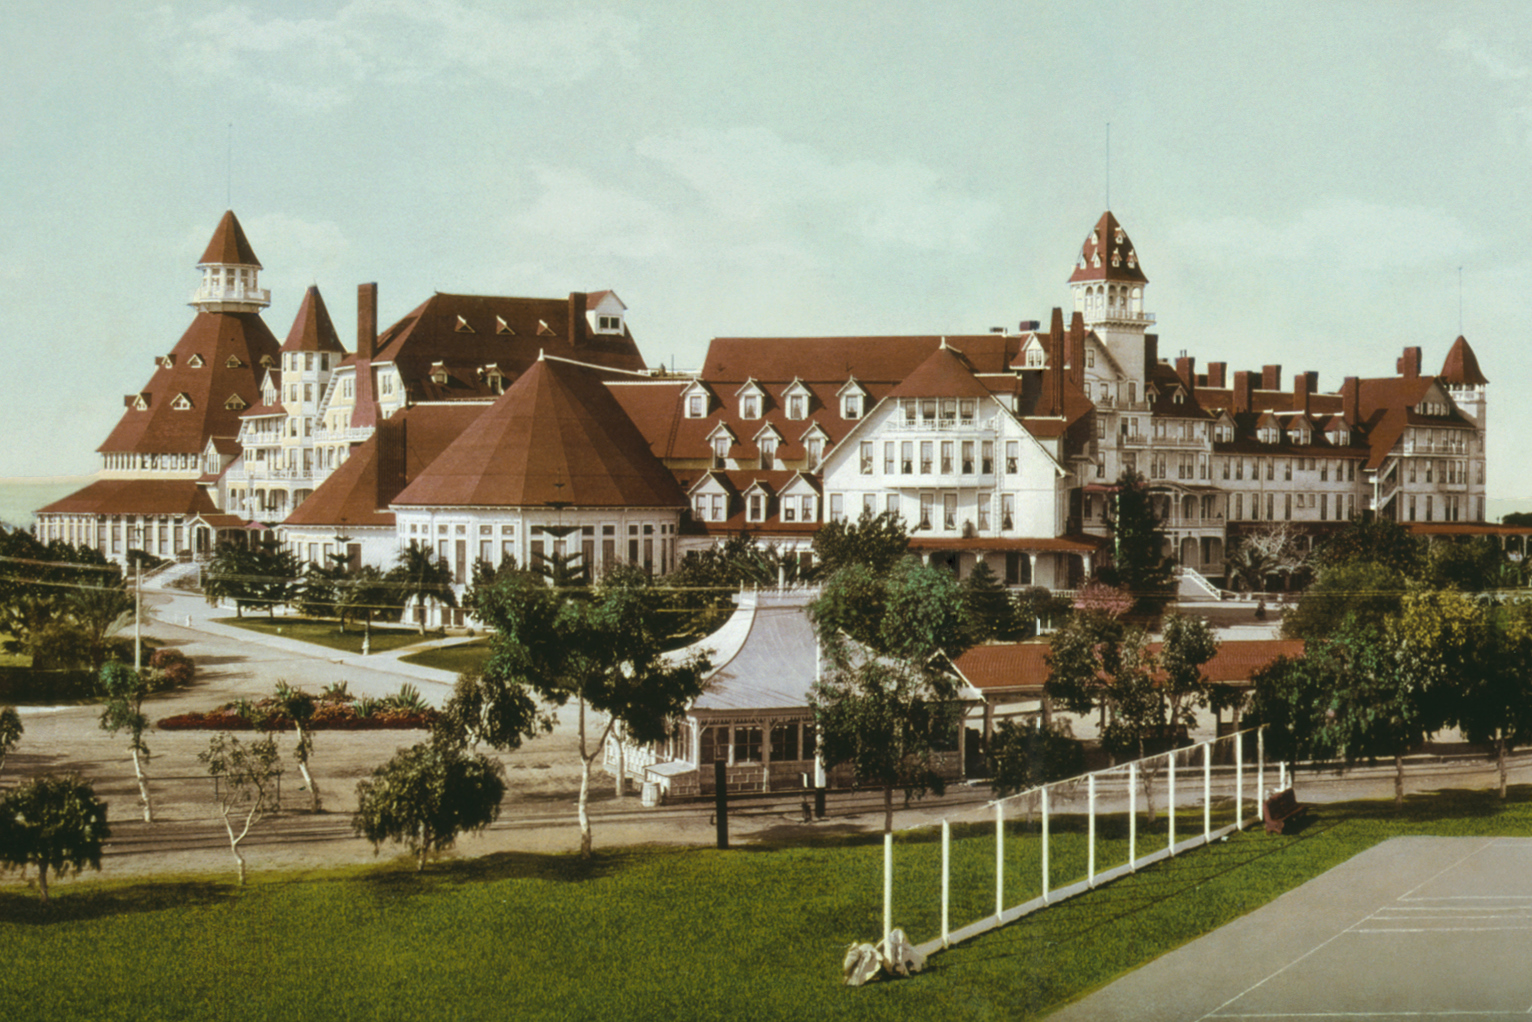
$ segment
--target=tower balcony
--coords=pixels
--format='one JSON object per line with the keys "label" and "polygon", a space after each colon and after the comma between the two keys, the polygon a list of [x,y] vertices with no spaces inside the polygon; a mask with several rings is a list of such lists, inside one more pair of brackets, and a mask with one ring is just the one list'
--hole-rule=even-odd
{"label": "tower balcony", "polygon": [[205,281],[194,293],[189,303],[204,311],[214,312],[223,311],[257,311],[270,305],[270,289],[247,286],[241,282],[212,285]]}

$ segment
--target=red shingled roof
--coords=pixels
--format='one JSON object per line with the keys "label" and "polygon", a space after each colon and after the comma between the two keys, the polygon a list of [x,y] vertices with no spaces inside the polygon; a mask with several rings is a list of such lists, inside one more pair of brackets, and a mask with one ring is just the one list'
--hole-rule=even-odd
{"label": "red shingled roof", "polygon": [[1489,383],[1481,371],[1474,352],[1464,337],[1460,335],[1452,345],[1444,362],[1440,376],[1447,383],[1457,386],[1481,386]]}
{"label": "red shingled roof", "polygon": [[1112,213],[1108,210],[1101,217],[1084,243],[1075,269],[1069,279],[1071,283],[1081,281],[1106,281],[1147,283],[1147,278],[1142,271],[1132,243]]}
{"label": "red shingled roof", "polygon": [[[914,336],[745,338],[713,338],[700,376],[703,381],[716,386],[716,392],[723,396],[726,382],[738,386],[748,379],[787,383],[798,377],[807,383],[833,381],[832,392],[853,377],[865,386],[878,381],[895,385],[916,370],[942,342],[941,336]],[[1019,349],[1021,338],[1014,335],[987,334],[946,337],[947,345],[960,350],[976,374],[1007,372]]]}
{"label": "red shingled roof", "polygon": [[540,359],[394,500],[397,505],[521,507],[560,501],[579,507],[685,507],[688,503],[673,476],[651,452],[649,444],[594,371],[567,361]]}
{"label": "red shingled roof", "polygon": [[[237,437],[241,410],[225,407],[230,397],[237,394],[247,407],[260,401],[260,383],[266,372],[259,362],[262,356],[276,357],[279,345],[261,318],[255,313],[199,312],[172,351],[172,365],[161,364],[141,392],[147,396],[148,408],[128,407],[115,428],[98,450],[104,452],[156,453],[202,453],[210,436]],[[172,406],[180,394],[185,394],[192,407],[180,410]],[[238,366],[228,365],[232,356]]]}
{"label": "red shingled roof", "polygon": [[890,392],[889,397],[958,398],[988,398],[992,393],[975,377],[972,367],[959,352],[943,344],[934,351]]}
{"label": "red shingled roof", "polygon": [[310,286],[307,290],[286,340],[281,347],[281,352],[327,352],[345,354],[345,350],[340,341],[324,302],[317,286]]}
{"label": "red shingled roof", "polygon": [[37,513],[95,515],[186,515],[215,513],[217,509],[204,489],[193,479],[107,479],[93,482],[82,489],[40,509]]}
{"label": "red shingled roof", "polygon": [[489,406],[465,402],[448,405],[420,405],[407,408],[379,424],[378,429],[364,442],[355,447],[346,461],[334,470],[285,520],[284,525],[304,527],[322,526],[391,527],[396,517],[387,508],[404,488],[424,472]]}
{"label": "red shingled roof", "polygon": [[[497,396],[484,367],[495,364],[508,386],[543,354],[636,373],[647,367],[630,333],[607,335],[591,333],[585,318],[586,295],[576,292],[568,300],[436,294],[380,334],[372,363],[393,363],[399,368],[410,402]],[[439,362],[446,382],[433,381],[432,369]]]}
{"label": "red shingled roof", "polygon": [[198,265],[221,264],[262,267],[235,216],[231,209],[223,215]]}

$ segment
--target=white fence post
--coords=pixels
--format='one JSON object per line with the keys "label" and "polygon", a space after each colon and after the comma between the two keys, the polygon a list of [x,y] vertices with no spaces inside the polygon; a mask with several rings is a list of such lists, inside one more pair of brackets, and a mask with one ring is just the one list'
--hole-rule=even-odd
{"label": "white fence post", "polygon": [[1204,843],[1211,841],[1211,762],[1212,742],[1204,743],[1203,766],[1204,792]]}
{"label": "white fence post", "polygon": [[1041,814],[1042,830],[1041,853],[1042,897],[1044,904],[1048,904],[1049,890],[1049,819],[1048,788],[1041,788]]}
{"label": "white fence post", "polygon": [[1175,845],[1175,782],[1176,770],[1175,751],[1173,750],[1166,754],[1168,766],[1167,775],[1167,815],[1168,847],[1173,856]]}
{"label": "white fence post", "polygon": [[1128,766],[1128,857],[1130,868],[1136,871],[1136,806],[1137,766],[1136,762],[1131,762]]}
{"label": "white fence post", "polygon": [[949,946],[950,868],[950,820],[942,819],[942,847],[941,924],[942,944],[944,948]]}
{"label": "white fence post", "polygon": [[1243,745],[1242,734],[1236,730],[1233,738],[1235,745],[1236,784],[1236,830],[1243,831]]}
{"label": "white fence post", "polygon": [[1096,856],[1096,779],[1094,773],[1087,776],[1088,786],[1088,869],[1087,878],[1088,886],[1094,887]]}
{"label": "white fence post", "polygon": [[1004,819],[1003,812],[1003,803],[997,801],[996,806],[996,913],[997,920],[1003,912],[1003,885],[1004,863],[1003,847],[1004,843],[1003,830]]}
{"label": "white fence post", "polygon": [[1256,803],[1263,804],[1265,797],[1264,771],[1265,767],[1265,750],[1264,752],[1266,726],[1262,725],[1258,730],[1257,749],[1258,756],[1257,767],[1257,782]]}
{"label": "white fence post", "polygon": [[1285,759],[1279,760],[1278,767],[1279,772],[1278,787],[1278,791],[1286,790],[1289,785],[1287,777],[1286,764]]}
{"label": "white fence post", "polygon": [[893,833],[884,833],[884,895],[883,930],[886,937],[892,930],[892,899],[893,877]]}

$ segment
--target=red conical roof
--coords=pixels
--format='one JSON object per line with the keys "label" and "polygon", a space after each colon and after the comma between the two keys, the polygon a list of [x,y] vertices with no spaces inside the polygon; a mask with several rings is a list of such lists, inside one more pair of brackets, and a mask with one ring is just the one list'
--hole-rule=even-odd
{"label": "red conical roof", "polygon": [[1441,379],[1451,385],[1466,386],[1480,386],[1488,383],[1479,366],[1474,352],[1464,337],[1459,336],[1450,349],[1439,375]]}
{"label": "red conical roof", "polygon": [[1112,213],[1108,210],[1101,217],[1084,243],[1074,271],[1068,281],[1072,283],[1083,281],[1106,281],[1148,283],[1142,269],[1132,243]]}
{"label": "red conical roof", "polygon": [[317,286],[310,286],[307,290],[290,332],[280,350],[284,352],[329,352],[345,354],[345,350],[340,341]]}
{"label": "red conical roof", "polygon": [[522,507],[559,502],[578,507],[685,507],[688,501],[673,476],[651,451],[648,443],[598,377],[588,369],[561,360],[543,359],[534,363],[517,381],[393,501],[396,505]]}
{"label": "red conical roof", "polygon": [[232,211],[226,211],[219,223],[198,265],[221,264],[261,267],[259,262],[237,219]]}
{"label": "red conical roof", "polygon": [[990,391],[976,379],[971,368],[959,353],[944,343],[890,392],[889,397],[934,398],[962,397],[981,398],[990,396]]}

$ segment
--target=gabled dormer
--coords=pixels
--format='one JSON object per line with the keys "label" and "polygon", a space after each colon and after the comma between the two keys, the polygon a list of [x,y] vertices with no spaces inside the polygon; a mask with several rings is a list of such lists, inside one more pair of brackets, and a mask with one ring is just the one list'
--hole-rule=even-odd
{"label": "gabled dormer", "polygon": [[820,490],[812,478],[799,471],[781,489],[778,494],[778,517],[780,521],[788,523],[812,523],[819,520],[820,512]]}
{"label": "gabled dormer", "polygon": [[1013,367],[1023,369],[1042,369],[1047,367],[1047,348],[1041,336],[1034,333],[1024,342],[1019,351]]}
{"label": "gabled dormer", "polygon": [[158,367],[168,369],[174,368],[176,361],[176,355],[173,353],[161,356],[155,360]]}
{"label": "gabled dormer", "polygon": [[476,374],[485,384],[492,394],[503,394],[505,386],[505,378],[497,363],[488,363],[476,369]]}
{"label": "gabled dormer", "polygon": [[1295,416],[1294,421],[1288,427],[1288,435],[1293,445],[1306,446],[1313,442],[1313,426],[1306,416]]}
{"label": "gabled dormer", "polygon": [[1333,446],[1347,446],[1350,442],[1350,430],[1342,415],[1336,414],[1325,425],[1325,437]]}
{"label": "gabled dormer", "polygon": [[262,380],[261,386],[262,404],[273,405],[279,401],[280,389],[274,371],[268,369]]}
{"label": "gabled dormer", "polygon": [[866,389],[852,376],[837,392],[837,396],[841,404],[841,417],[845,420],[858,420],[867,414],[870,396]]}
{"label": "gabled dormer", "polygon": [[767,423],[751,438],[756,445],[760,455],[760,467],[764,470],[774,469],[779,446],[783,439],[782,435],[772,424]]}
{"label": "gabled dormer", "polygon": [[768,483],[763,480],[755,480],[741,494],[745,512],[746,521],[753,524],[763,523],[771,516],[773,509],[774,492]]}
{"label": "gabled dormer", "polygon": [[712,467],[716,469],[726,468],[728,458],[733,447],[739,443],[738,438],[725,423],[719,421],[706,437],[711,455]]}
{"label": "gabled dormer", "polygon": [[1283,429],[1277,417],[1268,411],[1257,420],[1256,431],[1258,441],[1264,444],[1274,445],[1281,444],[1283,437]]}
{"label": "gabled dormer", "polygon": [[171,402],[171,408],[175,410],[182,411],[191,410],[193,407],[193,402],[189,395],[184,392],[180,392]]}
{"label": "gabled dormer", "polygon": [[748,421],[759,420],[763,415],[768,395],[766,391],[758,382],[751,378],[735,391],[739,418]]}
{"label": "gabled dormer", "polygon": [[691,487],[688,492],[692,505],[692,513],[694,520],[701,522],[721,523],[727,521],[731,513],[733,490],[726,478],[715,472],[706,472]]}
{"label": "gabled dormer", "polygon": [[795,378],[784,390],[782,395],[783,405],[788,419],[798,421],[807,420],[811,412],[813,403],[813,394],[806,384],[799,378]]}
{"label": "gabled dormer", "polygon": [[1236,425],[1234,420],[1227,409],[1222,409],[1212,425],[1213,441],[1219,443],[1233,442],[1236,432]]}
{"label": "gabled dormer", "polygon": [[625,333],[625,313],[627,308],[613,291],[601,291],[587,295],[587,307],[586,314],[588,326],[592,333],[597,335],[620,336]]}
{"label": "gabled dormer", "polygon": [[135,394],[129,394],[125,396],[124,401],[125,407],[138,411],[146,411],[150,407],[151,395],[148,391]]}
{"label": "gabled dormer", "polygon": [[815,471],[819,469],[823,460],[825,448],[830,439],[829,435],[816,421],[801,435],[800,440],[804,448],[805,453],[804,466],[806,471]]}
{"label": "gabled dormer", "polygon": [[710,389],[699,380],[693,380],[681,391],[682,413],[685,418],[692,419],[706,418],[714,407],[714,398]]}
{"label": "gabled dormer", "polygon": [[450,381],[450,374],[443,361],[436,361],[431,364],[429,372],[429,377],[431,382],[439,386],[446,386]]}

